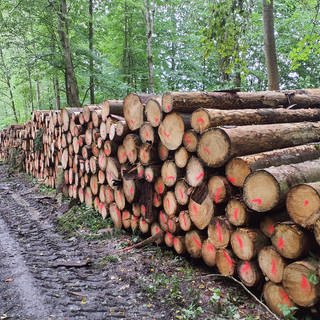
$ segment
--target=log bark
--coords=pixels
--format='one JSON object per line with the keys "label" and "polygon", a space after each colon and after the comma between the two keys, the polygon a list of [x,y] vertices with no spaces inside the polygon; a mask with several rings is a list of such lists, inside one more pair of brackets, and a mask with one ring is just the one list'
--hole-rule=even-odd
{"label": "log bark", "polygon": [[220,167],[233,157],[246,155],[266,151],[305,144],[311,142],[318,142],[320,133],[320,122],[298,122],[300,123],[280,124],[271,124],[251,126],[243,126],[231,128],[210,128],[202,135],[198,144],[197,154],[209,167]]}
{"label": "log bark", "polygon": [[269,211],[279,206],[284,205],[286,195],[290,187],[300,183],[320,181],[320,159],[303,162],[298,164],[284,165],[277,167],[272,167],[257,171],[249,175],[245,181],[243,191],[243,198],[246,204],[249,208],[258,212],[264,212]]}
{"label": "log bark", "polygon": [[264,91],[258,92],[170,92],[163,95],[162,100],[162,108],[164,112],[168,113],[172,111],[179,112],[190,113],[199,108],[218,109],[226,110],[243,109],[270,108],[289,107],[287,106],[295,105],[298,107],[318,107],[320,103],[320,96],[318,90],[308,89],[303,90]]}
{"label": "log bark", "polygon": [[232,110],[205,109],[201,108],[192,113],[191,122],[191,126],[197,133],[202,133],[207,129],[211,127],[225,126],[229,126],[231,125],[236,126],[279,123],[284,123],[308,121],[320,121],[320,109],[286,109],[282,108],[274,109],[254,109]]}
{"label": "log bark", "polygon": [[287,211],[293,221],[298,224],[304,227],[310,227],[314,225],[316,221],[320,218],[320,182],[313,182],[315,183],[301,184],[297,185],[291,188],[287,194],[286,201],[286,205]]}
{"label": "log bark", "polygon": [[235,157],[228,162],[225,169],[227,177],[231,184],[238,187],[243,187],[244,182],[248,175],[256,170],[268,167],[303,162],[316,159],[320,157],[320,143],[317,142],[299,146],[280,149],[239,157]]}

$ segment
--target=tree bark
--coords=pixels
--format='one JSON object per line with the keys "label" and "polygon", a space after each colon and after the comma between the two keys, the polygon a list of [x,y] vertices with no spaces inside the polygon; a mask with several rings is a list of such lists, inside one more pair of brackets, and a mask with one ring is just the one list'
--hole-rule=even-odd
{"label": "tree bark", "polygon": [[60,3],[58,15],[58,31],[61,45],[63,53],[63,58],[65,70],[65,80],[67,101],[68,105],[72,107],[79,107],[81,106],[79,98],[79,94],[77,80],[75,75],[73,63],[72,54],[70,43],[68,25],[68,13],[66,0],[60,0]]}
{"label": "tree bark", "polygon": [[268,90],[279,90],[279,73],[278,69],[276,49],[274,31],[273,3],[273,0],[263,0],[263,12],[264,34],[264,48],[267,68],[268,78]]}
{"label": "tree bark", "polygon": [[93,51],[93,32],[94,34],[93,25],[93,0],[89,0],[89,55],[90,53],[89,60],[89,68],[90,78],[89,82],[90,90],[90,103],[93,104],[95,103],[94,81],[94,70]]}
{"label": "tree bark", "polygon": [[148,73],[149,71],[149,91],[150,93],[154,93],[154,69],[153,58],[152,41],[154,30],[154,15],[155,9],[153,0],[151,0],[151,4],[149,0],[144,0],[145,12],[146,27],[147,49]]}

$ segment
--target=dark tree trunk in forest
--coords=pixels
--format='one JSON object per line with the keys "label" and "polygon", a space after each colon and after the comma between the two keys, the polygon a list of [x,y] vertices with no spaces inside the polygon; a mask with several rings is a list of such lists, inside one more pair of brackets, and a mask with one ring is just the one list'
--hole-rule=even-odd
{"label": "dark tree trunk in forest", "polygon": [[90,58],[89,65],[90,79],[89,83],[90,89],[90,103],[93,104],[95,103],[94,88],[94,70],[93,51],[93,0],[89,0],[89,48]]}
{"label": "dark tree trunk in forest", "polygon": [[148,63],[149,81],[149,93],[154,93],[154,67],[153,60],[152,41],[154,29],[154,15],[155,9],[153,0],[151,0],[151,4],[149,0],[144,0],[145,10],[146,29],[147,47],[147,59]]}
{"label": "dark tree trunk in forest", "polygon": [[58,77],[55,76],[53,79],[53,85],[55,98],[56,104],[56,109],[60,110],[61,108],[61,100],[60,93],[59,82]]}
{"label": "dark tree trunk in forest", "polygon": [[274,32],[273,4],[273,0],[263,0],[263,11],[264,33],[264,46],[266,62],[268,75],[268,90],[279,90],[279,76],[277,60]]}
{"label": "dark tree trunk in forest", "polygon": [[58,14],[58,31],[61,45],[63,53],[63,57],[65,69],[65,78],[66,90],[67,102],[69,106],[74,107],[79,107],[81,106],[79,98],[79,92],[72,59],[72,54],[70,44],[68,25],[68,18],[67,5],[66,0],[60,0],[60,6]]}
{"label": "dark tree trunk in forest", "polygon": [[11,82],[11,78],[4,60],[3,50],[0,47],[0,52],[1,62],[3,66],[4,70],[4,74],[5,78],[4,81],[8,87],[9,93],[10,98],[11,106],[14,116],[16,122],[18,122],[18,117],[17,115],[15,103],[13,93]]}
{"label": "dark tree trunk in forest", "polygon": [[34,109],[33,93],[32,84],[31,73],[30,66],[27,66],[28,79],[29,83],[30,98],[31,108],[33,112]]}
{"label": "dark tree trunk in forest", "polygon": [[37,106],[39,110],[41,106],[41,101],[40,88],[40,84],[38,78],[36,81],[36,94]]}

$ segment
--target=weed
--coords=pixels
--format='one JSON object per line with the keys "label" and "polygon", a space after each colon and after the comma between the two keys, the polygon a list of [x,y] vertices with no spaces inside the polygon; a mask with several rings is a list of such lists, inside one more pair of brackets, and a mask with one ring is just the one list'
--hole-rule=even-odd
{"label": "weed", "polygon": [[58,230],[63,233],[69,236],[75,236],[80,234],[88,235],[93,234],[97,235],[98,230],[107,228],[112,226],[112,221],[109,219],[103,220],[101,216],[97,211],[92,208],[89,208],[84,205],[74,206],[67,212],[62,216],[58,218]]}
{"label": "weed", "polygon": [[119,257],[115,255],[110,255],[103,257],[99,262],[100,266],[105,266],[110,263],[117,263],[119,261]]}
{"label": "weed", "polygon": [[316,273],[314,272],[310,272],[308,275],[308,280],[311,284],[316,285],[319,283],[319,279]]}
{"label": "weed", "polygon": [[286,306],[288,305],[279,305],[279,307],[283,315],[285,320],[297,320],[297,319],[294,315],[294,314],[298,308],[293,306],[291,307]]}
{"label": "weed", "polygon": [[196,302],[192,302],[187,308],[183,308],[181,311],[181,316],[176,316],[177,319],[186,320],[192,320],[197,319],[200,315],[204,313],[204,311],[201,306],[199,306]]}

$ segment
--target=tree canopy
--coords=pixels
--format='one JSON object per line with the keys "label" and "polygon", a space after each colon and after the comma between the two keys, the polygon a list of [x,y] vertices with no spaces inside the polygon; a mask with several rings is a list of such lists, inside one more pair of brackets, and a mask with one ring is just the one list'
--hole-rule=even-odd
{"label": "tree canopy", "polygon": [[[29,118],[33,109],[52,109],[101,101],[107,99],[121,98],[129,92],[154,92],[159,93],[171,90],[211,90],[237,88],[244,90],[264,90],[268,88],[267,66],[264,53],[263,8],[265,1],[241,0],[212,1],[182,0],[29,0],[1,0],[0,7],[0,121],[2,127],[13,122],[22,122]],[[282,1],[273,0],[274,29],[280,89],[320,87],[320,0]],[[78,91],[72,93],[79,98],[68,100],[68,91],[74,89],[75,83]]]}

